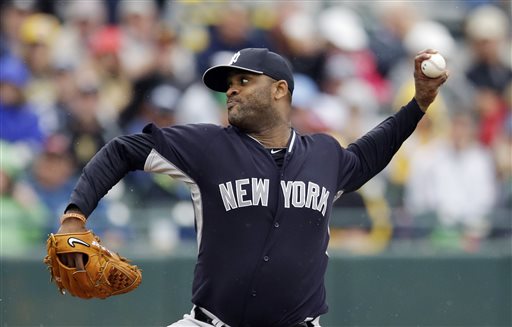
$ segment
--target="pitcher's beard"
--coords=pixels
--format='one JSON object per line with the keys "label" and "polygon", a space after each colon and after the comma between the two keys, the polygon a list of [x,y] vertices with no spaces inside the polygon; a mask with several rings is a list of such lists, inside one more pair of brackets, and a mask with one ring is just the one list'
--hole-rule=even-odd
{"label": "pitcher's beard", "polygon": [[258,128],[255,123],[257,119],[256,117],[252,117],[248,115],[243,115],[238,112],[236,113],[228,113],[228,120],[229,124],[236,127],[242,131],[246,133],[250,133],[253,132],[258,129]]}
{"label": "pitcher's beard", "polygon": [[234,96],[228,100],[227,106],[228,110],[228,122],[242,131],[246,133],[256,133],[271,128],[281,120],[276,110],[272,105],[269,90],[262,90],[251,94],[245,98]]}

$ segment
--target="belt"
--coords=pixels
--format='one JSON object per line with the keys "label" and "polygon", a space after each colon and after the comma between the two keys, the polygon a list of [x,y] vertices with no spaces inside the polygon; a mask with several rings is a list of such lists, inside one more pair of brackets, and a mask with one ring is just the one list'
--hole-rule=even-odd
{"label": "belt", "polygon": [[[213,322],[213,319],[206,315],[198,306],[194,307],[194,318],[199,321],[215,326]],[[221,327],[225,327],[226,325],[222,324],[224,325],[218,326]]]}
{"label": "belt", "polygon": [[[200,308],[196,306],[194,309],[194,318],[199,321],[215,326],[213,322],[213,319],[206,315]],[[309,322],[302,322],[292,326],[290,327],[314,327],[314,323],[307,321]],[[219,327],[223,327],[227,325],[222,325]]]}
{"label": "belt", "polygon": [[297,324],[291,327],[314,327],[314,324],[312,322],[308,321],[306,322],[302,322]]}

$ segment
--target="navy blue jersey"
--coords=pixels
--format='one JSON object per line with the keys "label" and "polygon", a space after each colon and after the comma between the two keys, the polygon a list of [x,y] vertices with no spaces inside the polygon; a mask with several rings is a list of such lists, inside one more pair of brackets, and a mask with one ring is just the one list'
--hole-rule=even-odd
{"label": "navy blue jersey", "polygon": [[145,127],[142,134],[118,137],[101,150],[86,167],[70,200],[88,216],[103,195],[129,171],[136,169],[165,174],[189,184],[195,211],[198,253],[194,276],[192,302],[206,309],[231,326],[287,326],[327,313],[326,294],[324,280],[328,259],[326,252],[329,240],[329,218],[334,200],[344,192],[354,191],[383,169],[403,142],[412,132],[423,114],[414,100],[345,149],[333,138],[324,134],[300,135],[292,130],[282,167],[278,167],[271,155],[258,141],[234,127],[223,127],[205,124],[159,128],[152,124]]}

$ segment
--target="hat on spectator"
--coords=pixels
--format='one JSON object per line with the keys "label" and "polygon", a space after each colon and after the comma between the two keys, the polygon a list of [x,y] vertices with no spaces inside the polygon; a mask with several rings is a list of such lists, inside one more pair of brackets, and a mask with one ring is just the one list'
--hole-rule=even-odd
{"label": "hat on spectator", "polygon": [[292,106],[299,108],[308,108],[314,105],[316,99],[319,95],[319,90],[317,85],[314,80],[310,77],[300,73],[296,73],[298,74],[294,74],[295,85],[295,89],[298,90],[292,100]]}
{"label": "hat on spectator", "polygon": [[438,50],[444,57],[448,59],[454,55],[456,48],[455,40],[447,27],[438,22],[431,20],[416,22],[404,37],[404,47],[410,55],[414,55],[420,51],[429,48]]}
{"label": "hat on spectator", "polygon": [[293,40],[299,42],[306,42],[317,39],[317,30],[314,19],[312,15],[306,12],[299,12],[294,13],[290,14],[287,18],[283,20],[281,24],[281,28],[283,33],[288,39]]}
{"label": "hat on spectator", "polygon": [[154,108],[164,112],[172,113],[176,111],[178,104],[180,99],[181,93],[178,89],[170,85],[163,84],[155,87],[150,93],[149,100],[149,104]]}
{"label": "hat on spectator", "polygon": [[466,25],[466,32],[469,37],[474,40],[499,40],[505,38],[507,35],[509,27],[509,23],[505,12],[495,6],[489,5],[483,5],[472,11],[467,18]]}
{"label": "hat on spectator", "polygon": [[234,54],[229,64],[219,65],[210,68],[203,74],[203,81],[206,86],[214,91],[225,92],[228,90],[228,77],[231,72],[236,71],[243,71],[258,74],[266,75],[276,80],[284,80],[287,82],[289,91],[293,94],[294,82],[291,66],[286,59],[276,53],[272,52],[265,48],[247,48],[241,50]]}
{"label": "hat on spectator", "polygon": [[12,3],[12,6],[18,10],[23,11],[30,11],[34,10],[36,4],[36,0],[14,0],[10,3]]}
{"label": "hat on spectator", "polygon": [[347,51],[359,51],[365,49],[368,45],[369,41],[367,33],[363,26],[360,16],[352,10],[341,6],[329,7],[321,12],[318,19],[319,25],[319,30],[325,39],[338,48]]}
{"label": "hat on spectator", "polygon": [[81,0],[76,0],[70,1],[63,2],[63,14],[66,21],[82,21],[82,20],[98,22],[103,22],[106,17],[106,8],[105,3],[101,1]]}
{"label": "hat on spectator", "polygon": [[108,26],[102,28],[92,35],[90,42],[91,49],[93,53],[98,55],[109,54],[113,54],[118,53],[121,46],[121,33],[118,27],[112,26]]}
{"label": "hat on spectator", "polygon": [[154,1],[121,1],[119,5],[119,13],[121,17],[125,17],[133,15],[142,16],[150,16],[156,13],[157,7]]}
{"label": "hat on spectator", "polygon": [[22,89],[27,83],[29,78],[29,72],[27,68],[21,60],[16,57],[7,55],[9,56],[2,56],[0,59],[0,82],[14,85]]}
{"label": "hat on spectator", "polygon": [[22,41],[26,44],[42,44],[47,45],[52,43],[57,36],[60,26],[59,22],[54,16],[46,14],[38,13],[28,16],[23,22],[20,28],[20,37]]}

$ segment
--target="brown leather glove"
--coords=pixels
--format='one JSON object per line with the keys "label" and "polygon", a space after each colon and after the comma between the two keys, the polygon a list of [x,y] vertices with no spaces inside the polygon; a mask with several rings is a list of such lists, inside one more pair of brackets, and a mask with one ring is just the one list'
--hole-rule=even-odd
{"label": "brown leather glove", "polygon": [[[102,246],[99,238],[90,230],[85,232],[50,234],[47,243],[47,255],[43,260],[50,270],[51,280],[55,282],[62,294],[68,291],[71,295],[86,299],[93,298],[99,298],[103,299],[110,296],[126,293],[133,290],[141,283],[142,277],[141,271],[137,266],[129,264],[128,260]],[[70,266],[66,259],[72,254],[82,254],[76,256],[83,258],[83,263]],[[67,214],[66,217],[75,217],[80,214]]]}

